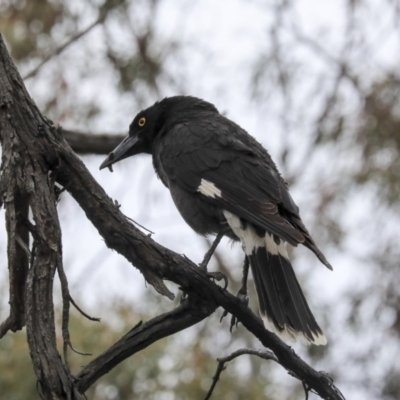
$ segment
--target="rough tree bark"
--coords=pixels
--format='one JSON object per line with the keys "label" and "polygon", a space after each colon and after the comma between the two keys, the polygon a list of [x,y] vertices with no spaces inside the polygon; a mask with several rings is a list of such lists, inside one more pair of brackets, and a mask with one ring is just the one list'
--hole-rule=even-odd
{"label": "rough tree bark", "polygon": [[[44,399],[84,399],[84,392],[98,379],[121,361],[160,339],[184,329],[206,318],[218,307],[222,307],[234,316],[268,348],[272,350],[281,366],[325,399],[343,399],[342,395],[325,373],[315,371],[295,354],[293,350],[272,333],[265,329],[260,319],[234,296],[209,279],[205,271],[189,260],[161,246],[139,230],[129,221],[93,178],[65,140],[60,129],[42,115],[27,92],[0,36],[0,134],[2,146],[2,159],[0,183],[0,199],[6,210],[8,241],[8,255],[10,278],[10,316],[1,326],[0,335],[20,329],[26,324],[28,342],[35,371]],[[128,259],[161,294],[173,299],[172,294],[163,283],[165,279],[175,282],[188,296],[176,309],[134,328],[109,349],[85,367],[75,377],[70,373],[66,359],[69,342],[68,327],[69,293],[62,262],[61,233],[56,207],[57,197],[55,182],[61,184],[79,204],[110,248],[114,249]],[[52,293],[55,271],[60,275],[64,305],[63,315],[64,361],[56,348],[54,312]],[[28,206],[31,210],[33,222],[28,219]],[[29,233],[33,243],[29,246]]]}

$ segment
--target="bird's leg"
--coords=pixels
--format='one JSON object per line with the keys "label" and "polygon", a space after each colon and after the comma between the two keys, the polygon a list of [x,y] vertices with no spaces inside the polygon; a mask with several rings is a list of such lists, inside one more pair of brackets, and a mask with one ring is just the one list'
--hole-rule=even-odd
{"label": "bird's leg", "polygon": [[241,286],[237,294],[237,297],[247,306],[249,301],[247,289],[248,276],[249,270],[249,259],[247,255],[246,254],[243,266],[243,272]]}
{"label": "bird's leg", "polygon": [[222,229],[217,235],[209,250],[206,253],[203,260],[199,265],[202,268],[207,269],[207,266],[209,262],[217,247],[221,240],[224,235],[224,231]]}
{"label": "bird's leg", "polygon": [[[246,254],[243,266],[243,272],[241,286],[238,292],[236,297],[247,307],[249,300],[249,299],[247,291],[247,286],[249,267],[249,260],[247,255]],[[232,315],[230,325],[230,331],[231,333],[235,325],[237,329],[238,322],[235,317],[236,316]],[[220,321],[221,323],[222,319],[228,315],[228,313],[225,309],[221,317]]]}
{"label": "bird's leg", "polygon": [[225,229],[221,229],[218,233],[215,239],[210,248],[206,253],[203,260],[199,265],[199,267],[206,270],[207,272],[208,277],[216,280],[219,281],[223,280],[224,282],[224,290],[227,288],[228,284],[228,280],[225,274],[222,273],[217,271],[218,272],[208,272],[207,270],[207,266],[219,243],[226,232],[226,230]]}

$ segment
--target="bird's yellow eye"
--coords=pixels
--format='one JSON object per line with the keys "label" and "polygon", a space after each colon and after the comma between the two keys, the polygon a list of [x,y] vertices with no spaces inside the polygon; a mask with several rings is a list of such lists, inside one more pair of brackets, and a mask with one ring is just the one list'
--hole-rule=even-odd
{"label": "bird's yellow eye", "polygon": [[141,128],[142,127],[144,126],[146,122],[146,118],[143,117],[139,119],[138,124]]}

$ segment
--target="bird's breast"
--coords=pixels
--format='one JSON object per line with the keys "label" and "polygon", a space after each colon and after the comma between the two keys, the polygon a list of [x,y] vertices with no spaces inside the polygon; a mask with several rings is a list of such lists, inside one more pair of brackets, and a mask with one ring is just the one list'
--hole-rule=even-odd
{"label": "bird's breast", "polygon": [[161,151],[153,151],[152,160],[153,158],[153,166],[157,175],[161,180],[164,185],[168,188],[169,188],[169,181],[168,176],[163,166],[161,159]]}
{"label": "bird's breast", "polygon": [[217,234],[226,223],[226,220],[223,214],[223,210],[207,202],[203,199],[201,194],[189,192],[179,187],[172,182],[171,181],[170,188],[171,196],[178,210],[185,221],[193,230],[202,235],[213,234]]}

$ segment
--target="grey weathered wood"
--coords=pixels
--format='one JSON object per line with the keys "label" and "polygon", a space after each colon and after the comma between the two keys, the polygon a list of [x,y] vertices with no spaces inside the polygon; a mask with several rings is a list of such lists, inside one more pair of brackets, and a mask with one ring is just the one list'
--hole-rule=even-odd
{"label": "grey weathered wood", "polygon": [[64,137],[73,150],[77,153],[82,154],[100,154],[104,155],[109,153],[123,140],[126,135],[116,134],[94,134],[74,131],[62,129],[62,133]]}
{"label": "grey weathered wood", "polygon": [[[6,209],[7,216],[9,265],[11,280],[11,316],[18,315],[17,323],[7,325],[7,320],[3,326],[3,335],[7,328],[14,330],[22,328],[25,317],[28,342],[35,372],[45,399],[85,399],[74,385],[70,374],[57,351],[52,294],[55,272],[62,262],[61,233],[56,207],[54,184],[51,178],[51,165],[58,160],[52,149],[53,143],[49,140],[51,128],[49,122],[45,121],[27,92],[17,71],[4,46],[4,42],[0,39],[0,131],[2,146],[2,161],[0,187],[0,198]],[[30,268],[27,276],[27,250],[29,246],[27,238],[27,229],[28,203],[32,213],[34,224],[34,242],[30,259]],[[19,299],[13,302],[13,296]],[[24,306],[19,305],[22,300]]]}

